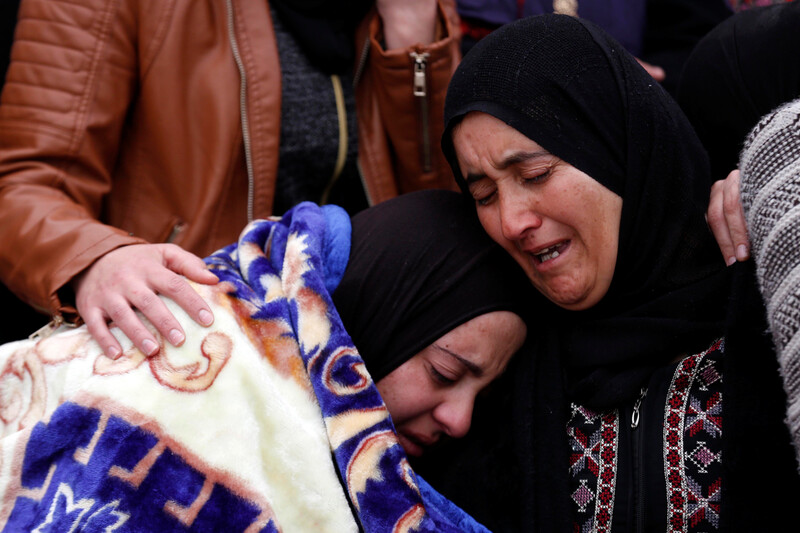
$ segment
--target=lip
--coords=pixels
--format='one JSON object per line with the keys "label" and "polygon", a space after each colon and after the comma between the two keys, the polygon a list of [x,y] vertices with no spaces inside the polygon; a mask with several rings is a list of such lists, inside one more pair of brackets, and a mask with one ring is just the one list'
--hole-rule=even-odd
{"label": "lip", "polygon": [[404,433],[405,432],[398,432],[398,439],[408,455],[419,457],[424,453],[425,449],[433,445],[435,442],[421,437],[417,435]]}

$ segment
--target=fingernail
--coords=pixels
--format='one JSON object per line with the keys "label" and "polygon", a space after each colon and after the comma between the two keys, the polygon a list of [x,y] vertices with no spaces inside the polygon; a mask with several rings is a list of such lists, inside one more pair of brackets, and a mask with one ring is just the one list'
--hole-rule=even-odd
{"label": "fingernail", "polygon": [[737,248],[737,257],[738,259],[743,261],[747,259],[748,257],[748,251],[747,246],[743,245],[739,245]]}
{"label": "fingernail", "polygon": [[169,338],[171,343],[175,346],[179,346],[185,340],[184,335],[180,331],[176,329],[172,329],[169,334]]}
{"label": "fingernail", "polygon": [[730,266],[736,263],[736,257],[734,256],[732,256],[728,258],[726,262],[727,266]]}
{"label": "fingernail", "polygon": [[207,326],[211,325],[213,321],[213,317],[211,313],[209,311],[205,310],[201,310],[199,314],[200,323],[205,326]]}
{"label": "fingernail", "polygon": [[157,348],[157,347],[156,343],[151,340],[148,339],[143,342],[143,346],[145,354],[149,356],[154,354],[156,352]]}
{"label": "fingernail", "polygon": [[106,356],[111,359],[115,360],[119,358],[121,354],[121,352],[118,348],[114,346],[111,346],[106,349]]}

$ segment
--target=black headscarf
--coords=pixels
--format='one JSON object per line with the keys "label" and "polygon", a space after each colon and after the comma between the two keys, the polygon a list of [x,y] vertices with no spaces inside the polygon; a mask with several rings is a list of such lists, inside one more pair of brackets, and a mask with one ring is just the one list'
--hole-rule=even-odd
{"label": "black headscarf", "polygon": [[575,166],[623,198],[618,256],[613,281],[604,299],[589,311],[566,313],[555,340],[568,368],[570,396],[595,408],[607,407],[633,397],[653,369],[682,353],[705,348],[722,329],[726,289],[723,265],[704,219],[710,185],[706,155],[686,118],[671,97],[612,38],[592,23],[559,14],[522,19],[490,35],[465,57],[454,76],[447,95],[443,146],[460,184],[464,187],[452,145],[452,129],[471,111],[485,112],[507,123],[561,159]]}
{"label": "black headscarf", "polygon": [[449,331],[473,318],[492,311],[505,310],[520,314],[528,303],[525,296],[534,292],[526,289],[527,279],[513,260],[487,236],[480,226],[471,204],[461,195],[453,191],[431,190],[410,193],[379,204],[359,213],[352,218],[352,242],[349,262],[343,278],[333,295],[334,304],[374,380],[379,380]]}
{"label": "black headscarf", "polygon": [[722,179],[738,165],[738,158],[747,134],[763,116],[783,103],[800,97],[800,2],[788,3],[761,7],[740,12],[728,19],[706,35],[697,45],[685,65],[678,92],[678,100],[694,127],[709,154],[713,179]]}

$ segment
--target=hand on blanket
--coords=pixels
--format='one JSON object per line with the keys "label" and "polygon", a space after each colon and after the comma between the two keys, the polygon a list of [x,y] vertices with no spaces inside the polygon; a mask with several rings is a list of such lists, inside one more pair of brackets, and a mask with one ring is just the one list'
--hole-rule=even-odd
{"label": "hand on blanket", "polygon": [[115,359],[121,354],[121,346],[109,330],[108,322],[112,321],[148,357],[157,353],[159,346],[154,337],[133,310],[138,309],[175,347],[183,343],[185,335],[179,323],[157,295],[163,295],[172,299],[198,323],[206,327],[213,322],[213,316],[207,303],[194,291],[185,278],[201,284],[216,284],[218,280],[201,259],[173,244],[142,244],[123,247],[112,251],[99,259],[73,280],[76,297],[76,306],[89,331],[108,357]]}
{"label": "hand on blanket", "polygon": [[745,217],[740,198],[740,185],[739,170],[733,170],[725,180],[719,180],[712,185],[710,200],[706,216],[706,220],[716,239],[726,264],[730,265],[738,261],[746,261],[749,257],[749,244]]}

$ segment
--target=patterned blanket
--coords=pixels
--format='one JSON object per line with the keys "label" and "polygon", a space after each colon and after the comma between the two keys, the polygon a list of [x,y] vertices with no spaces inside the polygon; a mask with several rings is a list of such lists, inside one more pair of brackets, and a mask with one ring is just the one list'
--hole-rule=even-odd
{"label": "patterned blanket", "polygon": [[282,532],[487,531],[415,476],[397,440],[388,412],[328,296],[343,274],[349,251],[349,219],[341,209],[305,203],[279,218],[254,222],[244,230],[239,242],[215,253],[206,260],[222,281],[214,287],[194,286],[213,308],[216,323],[202,329],[171,301],[165,301],[184,326],[188,340],[178,349],[162,341],[160,354],[147,359],[115,328],[125,353],[117,361],[106,358],[84,328],[61,329],[51,336],[0,345],[0,528],[4,531],[66,532],[85,531],[211,531]]}

